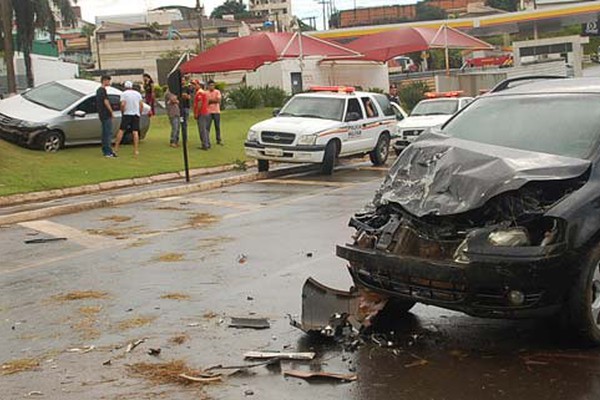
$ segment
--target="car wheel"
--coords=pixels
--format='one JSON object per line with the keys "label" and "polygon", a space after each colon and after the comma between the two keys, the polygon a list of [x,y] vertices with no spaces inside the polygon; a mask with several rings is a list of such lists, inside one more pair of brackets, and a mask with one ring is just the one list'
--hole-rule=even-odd
{"label": "car wheel", "polygon": [[390,138],[388,134],[384,133],[379,138],[376,146],[374,150],[369,153],[370,159],[373,165],[378,166],[385,164],[387,160],[389,154]]}
{"label": "car wheel", "polygon": [[46,152],[56,152],[62,148],[64,143],[64,139],[62,134],[57,131],[50,131],[41,135],[39,142],[40,149],[44,150]]}
{"label": "car wheel", "polygon": [[600,345],[600,243],[588,253],[582,260],[582,268],[570,294],[568,305],[571,325],[582,344],[590,346],[596,346]]}
{"label": "car wheel", "polygon": [[267,160],[258,160],[258,171],[261,172],[268,172],[269,170],[269,161]]}
{"label": "car wheel", "polygon": [[321,167],[321,173],[325,175],[332,175],[336,162],[338,151],[338,146],[336,141],[330,141],[325,148],[325,152],[323,160]]}

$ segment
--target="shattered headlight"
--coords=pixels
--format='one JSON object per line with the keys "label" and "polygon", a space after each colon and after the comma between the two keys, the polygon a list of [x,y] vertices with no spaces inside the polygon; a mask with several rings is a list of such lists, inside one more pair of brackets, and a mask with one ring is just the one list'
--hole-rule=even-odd
{"label": "shattered headlight", "polygon": [[314,145],[316,142],[318,135],[314,134],[310,135],[303,135],[299,137],[298,141],[298,145]]}
{"label": "shattered headlight", "polygon": [[529,246],[531,243],[527,232],[524,228],[516,227],[495,231],[490,233],[488,237],[488,241],[491,245],[501,247],[512,247]]}
{"label": "shattered headlight", "polygon": [[259,136],[259,132],[256,130],[250,129],[247,136],[247,141],[252,142],[258,142]]}

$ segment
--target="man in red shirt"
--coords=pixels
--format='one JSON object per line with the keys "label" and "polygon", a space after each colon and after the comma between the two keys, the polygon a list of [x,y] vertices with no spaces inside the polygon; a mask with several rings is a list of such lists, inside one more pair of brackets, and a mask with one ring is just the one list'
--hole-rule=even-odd
{"label": "man in red shirt", "polygon": [[207,93],[204,89],[205,88],[204,84],[195,79],[194,84],[196,91],[194,98],[194,103],[193,107],[194,115],[196,119],[199,132],[202,150],[207,150],[211,148],[208,126],[210,120],[209,107],[209,103]]}
{"label": "man in red shirt", "polygon": [[216,140],[218,145],[223,145],[223,140],[222,142],[221,135],[220,118],[221,114],[220,105],[222,98],[221,92],[217,89],[214,81],[210,80],[208,83],[208,92],[207,92],[209,107],[209,119],[207,124],[209,135],[212,123],[214,120],[216,135]]}

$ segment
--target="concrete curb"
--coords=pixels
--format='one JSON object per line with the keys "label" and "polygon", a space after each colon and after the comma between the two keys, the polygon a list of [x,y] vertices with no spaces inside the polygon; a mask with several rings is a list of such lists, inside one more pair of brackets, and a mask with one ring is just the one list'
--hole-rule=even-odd
{"label": "concrete curb", "polygon": [[[167,173],[146,177],[124,179],[68,188],[4,196],[0,197],[0,208],[33,202],[38,202],[51,200],[65,197],[89,194],[128,187],[148,185],[156,183],[160,183],[185,178],[184,170],[179,172]],[[190,170],[191,177],[234,171],[238,166],[234,164],[228,165]],[[256,161],[245,163],[248,168],[256,165]]]}
{"label": "concrete curb", "polygon": [[188,184],[184,184],[180,186],[144,191],[128,194],[105,197],[106,198],[50,207],[0,216],[0,225],[8,225],[28,221],[48,218],[59,215],[70,214],[92,209],[108,207],[126,204],[158,198],[184,195],[190,193],[211,190],[243,183],[253,182],[258,180],[278,177],[305,172],[311,171],[315,167],[311,165],[302,165],[293,167],[279,169],[266,173],[251,173],[209,181]]}

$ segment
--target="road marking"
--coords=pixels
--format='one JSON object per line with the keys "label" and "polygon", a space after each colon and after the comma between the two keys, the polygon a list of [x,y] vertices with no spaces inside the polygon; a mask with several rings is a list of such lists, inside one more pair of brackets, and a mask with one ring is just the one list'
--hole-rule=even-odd
{"label": "road marking", "polygon": [[236,209],[243,210],[251,210],[256,209],[262,207],[259,205],[246,203],[242,203],[232,202],[220,200],[214,200],[206,198],[190,198],[186,200],[192,203],[202,205],[210,205],[223,207]]}
{"label": "road marking", "polygon": [[335,182],[326,181],[306,180],[281,179],[280,179],[270,179],[266,180],[257,181],[257,183],[277,184],[292,185],[318,186],[331,187],[336,187],[336,188],[352,186],[354,185],[353,183]]}
{"label": "road marking", "polygon": [[113,241],[104,237],[97,235],[93,235],[88,233],[71,227],[46,220],[39,220],[20,223],[20,226],[56,237],[65,237],[70,241],[78,244],[90,249],[99,249],[109,247],[113,244]]}

